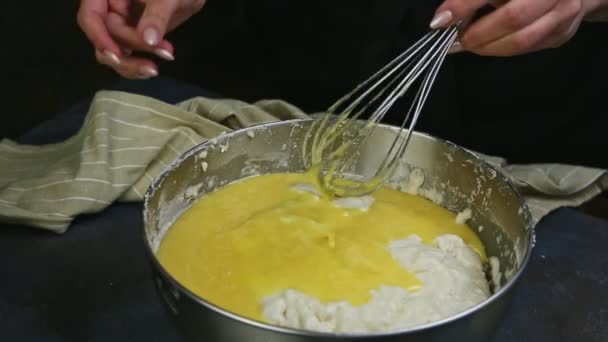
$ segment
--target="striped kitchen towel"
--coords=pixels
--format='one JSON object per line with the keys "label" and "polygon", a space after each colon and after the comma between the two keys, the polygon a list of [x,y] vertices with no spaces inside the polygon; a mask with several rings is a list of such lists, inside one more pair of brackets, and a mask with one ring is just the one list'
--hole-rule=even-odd
{"label": "striped kitchen towel", "polygon": [[[97,94],[92,102],[82,127],[76,135],[61,143],[41,146],[20,145],[6,139],[0,142],[0,210],[0,221],[23,224],[63,233],[78,214],[99,212],[115,201],[141,201],[149,185],[162,169],[186,150],[223,132],[272,121],[305,118],[309,117],[296,107],[279,100],[266,100],[250,104],[235,100],[221,99],[195,98],[177,105],[172,105],[147,97],[127,93],[102,91]],[[578,206],[608,188],[608,176],[605,171],[568,165],[508,165],[504,159],[482,156],[501,170],[525,195],[533,215],[537,220],[551,211],[562,206]]]}
{"label": "striped kitchen towel", "polygon": [[82,127],[76,135],[61,143],[41,146],[20,145],[6,139],[0,142],[0,162],[3,166],[0,170],[0,221],[29,225],[61,233],[65,232],[74,218],[79,214],[99,212],[115,201],[140,201],[152,180],[171,162],[186,150],[223,132],[272,121],[307,118],[302,111],[284,102],[276,100],[266,100],[251,104],[229,99],[220,100],[196,98],[177,105],[172,105],[147,97],[121,92],[101,91],[94,97]]}
{"label": "striped kitchen towel", "polygon": [[513,164],[508,164],[506,159],[475,153],[503,173],[513,184],[524,197],[533,218],[537,221],[554,210],[563,207],[577,207],[592,199],[608,189],[608,170],[561,164],[527,164],[523,165]]}

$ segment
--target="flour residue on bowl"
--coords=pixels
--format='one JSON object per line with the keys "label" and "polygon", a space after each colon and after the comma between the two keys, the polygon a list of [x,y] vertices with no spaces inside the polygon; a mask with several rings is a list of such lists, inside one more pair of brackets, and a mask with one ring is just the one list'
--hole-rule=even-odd
{"label": "flour residue on bowl", "polygon": [[456,219],[455,219],[457,224],[464,224],[469,220],[472,218],[472,210],[469,208],[465,208],[465,209],[457,214]]}
{"label": "flour residue on bowl", "polygon": [[399,162],[397,166],[389,180],[387,186],[413,195],[419,195],[433,202],[438,205],[442,205],[445,197],[440,189],[429,187],[423,187],[426,180],[424,173],[420,168],[410,168],[405,162]]}

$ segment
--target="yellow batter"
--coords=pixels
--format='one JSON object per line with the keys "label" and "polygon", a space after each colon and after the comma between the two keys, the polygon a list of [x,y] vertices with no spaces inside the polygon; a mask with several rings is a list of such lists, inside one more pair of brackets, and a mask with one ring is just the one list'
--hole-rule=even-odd
{"label": "yellow batter", "polygon": [[484,247],[478,237],[464,224],[457,224],[453,213],[423,198],[385,188],[372,194],[375,200],[369,211],[338,208],[330,199],[294,189],[297,184],[316,184],[316,177],[314,173],[297,174],[293,173],[256,176],[233,183],[203,197],[174,223],[161,244],[158,253],[160,261],[173,277],[199,296],[225,309],[244,316],[261,320],[260,302],[263,298],[286,289],[296,289],[323,302],[346,300],[356,306],[370,301],[370,290],[386,284],[415,290],[421,287],[420,281],[398,264],[387,252],[387,243],[416,234],[429,245],[435,237],[448,233],[458,235],[485,259]]}

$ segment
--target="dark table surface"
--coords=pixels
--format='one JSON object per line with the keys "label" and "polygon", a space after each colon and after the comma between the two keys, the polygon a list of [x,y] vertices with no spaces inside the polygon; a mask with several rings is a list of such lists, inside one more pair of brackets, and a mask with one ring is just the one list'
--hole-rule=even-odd
{"label": "dark table surface", "polygon": [[[101,213],[79,217],[63,236],[26,227],[0,224],[0,341],[182,341],[155,292],[142,238],[141,204],[122,204],[113,205]],[[545,217],[537,226],[537,244],[528,267],[515,290],[514,300],[491,342],[517,341],[522,342],[577,341],[608,342],[608,221],[589,216],[575,209],[563,208]],[[55,142],[74,133],[82,119],[85,104],[72,109],[25,137],[23,141],[31,143]],[[191,96],[198,91],[182,91],[172,88],[181,94],[172,103]]]}

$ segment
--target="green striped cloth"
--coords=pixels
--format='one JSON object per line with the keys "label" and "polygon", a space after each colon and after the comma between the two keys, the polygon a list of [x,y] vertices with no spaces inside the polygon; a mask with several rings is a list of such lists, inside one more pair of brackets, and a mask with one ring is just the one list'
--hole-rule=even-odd
{"label": "green striped cloth", "polygon": [[525,198],[533,218],[537,221],[554,210],[563,207],[577,207],[592,199],[608,189],[608,174],[607,170],[570,165],[556,164],[533,164],[519,165],[515,164],[509,165],[505,159],[497,157],[488,156],[476,153],[480,157],[484,159],[503,173],[518,189]]}
{"label": "green striped cloth", "polygon": [[[290,104],[277,100],[266,100],[250,104],[235,100],[221,99],[195,98],[177,105],[172,105],[150,98],[127,93],[102,91],[96,94],[82,127],[76,135],[61,143],[41,146],[20,145],[6,139],[0,142],[0,161],[4,167],[0,168],[0,221],[27,225],[46,229],[59,233],[64,233],[78,214],[99,212],[115,201],[141,201],[148,186],[164,167],[186,150],[225,131],[239,129],[267,122],[308,117],[305,113]],[[483,156],[502,170],[526,195],[536,220],[558,207],[578,205],[592,198],[608,187],[606,171],[566,165],[507,165],[503,159]]]}
{"label": "green striped cloth", "polygon": [[65,232],[74,218],[79,214],[99,212],[115,201],[141,201],[145,192],[152,181],[163,169],[183,152],[192,147],[223,132],[266,122],[307,117],[302,111],[282,101],[262,101],[250,104],[234,100],[217,100],[196,98],[175,106],[146,97],[127,93],[102,91],[95,95],[82,127],[76,135],[61,143],[42,146],[19,145],[7,139],[0,142],[0,161],[5,167],[0,168],[0,221],[23,224],[47,229],[60,233]]}

